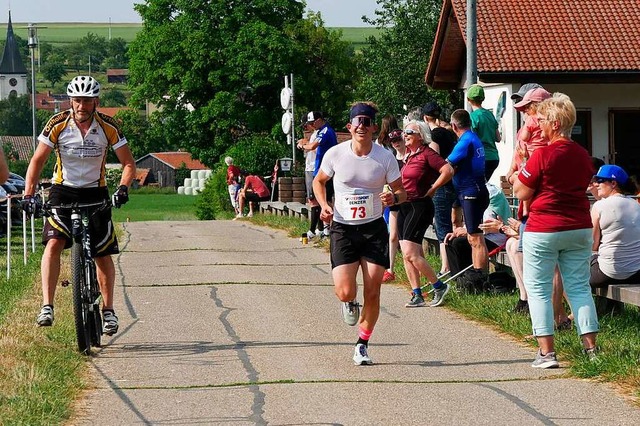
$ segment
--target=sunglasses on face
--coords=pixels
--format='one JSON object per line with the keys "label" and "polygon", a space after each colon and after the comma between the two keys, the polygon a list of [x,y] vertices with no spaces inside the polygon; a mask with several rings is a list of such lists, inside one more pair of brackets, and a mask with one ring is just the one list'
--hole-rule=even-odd
{"label": "sunglasses on face", "polygon": [[610,179],[600,178],[596,178],[592,181],[597,184],[601,184],[607,182],[605,183],[609,183],[613,180]]}
{"label": "sunglasses on face", "polygon": [[405,135],[420,135],[420,132],[418,130],[410,129],[405,129],[404,132]]}
{"label": "sunglasses on face", "polygon": [[364,127],[369,127],[373,125],[373,120],[369,117],[353,117],[350,122],[353,126],[357,127],[361,125],[366,126]]}

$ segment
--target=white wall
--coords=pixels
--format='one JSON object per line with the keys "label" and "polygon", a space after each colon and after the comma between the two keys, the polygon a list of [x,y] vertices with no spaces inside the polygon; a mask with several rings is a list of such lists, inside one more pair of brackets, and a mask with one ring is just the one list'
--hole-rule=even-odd
{"label": "white wall", "polygon": [[[549,84],[543,86],[550,92],[561,92],[570,96],[578,110],[591,111],[592,143],[592,155],[609,162],[609,109],[640,109],[640,84]],[[485,99],[482,106],[491,110],[495,113],[500,94],[506,90],[506,108],[501,121],[502,141],[497,146],[500,157],[500,165],[493,175],[491,182],[498,185],[500,176],[505,175],[511,161],[517,127],[517,114],[509,97],[520,88],[519,84],[504,84],[484,85]]]}

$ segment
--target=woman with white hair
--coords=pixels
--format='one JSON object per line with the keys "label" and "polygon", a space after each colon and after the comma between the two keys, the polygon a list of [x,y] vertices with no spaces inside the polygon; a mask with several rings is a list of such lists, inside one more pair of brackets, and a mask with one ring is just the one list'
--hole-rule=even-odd
{"label": "woman with white hair", "polygon": [[453,168],[428,145],[431,141],[427,124],[420,120],[411,120],[404,127],[404,138],[407,152],[401,172],[403,185],[407,193],[407,202],[401,204],[397,222],[398,231],[405,269],[412,288],[412,299],[404,306],[409,307],[420,307],[426,305],[421,291],[420,274],[424,275],[434,287],[434,298],[429,306],[439,306],[448,290],[448,285],[441,282],[425,258],[422,243],[427,227],[433,222],[434,208],[432,198],[437,189],[452,179],[454,173]]}
{"label": "woman with white hair", "polygon": [[227,166],[227,178],[228,190],[232,207],[233,207],[236,215],[239,213],[238,198],[238,193],[241,187],[240,180],[241,182],[241,170],[237,166],[233,165],[233,157],[227,156],[224,161]]}

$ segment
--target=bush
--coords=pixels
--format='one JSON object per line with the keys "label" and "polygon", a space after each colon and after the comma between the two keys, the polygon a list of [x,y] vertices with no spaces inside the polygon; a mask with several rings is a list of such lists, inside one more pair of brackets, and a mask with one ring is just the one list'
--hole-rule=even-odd
{"label": "bush", "polygon": [[211,176],[207,181],[204,189],[197,197],[195,202],[196,216],[199,220],[214,220],[220,212],[227,211],[233,211],[228,194],[228,186],[226,182],[226,166],[219,165],[213,172]]}
{"label": "bush", "polygon": [[208,179],[204,189],[196,198],[196,217],[201,220],[213,220],[223,212],[232,212],[233,208],[228,195],[228,186],[226,182],[226,171],[227,167],[223,160],[227,156],[233,157],[235,165],[248,174],[266,176],[271,174],[276,160],[286,156],[287,147],[276,142],[267,136],[257,135],[241,139],[223,155],[220,162],[214,166],[212,176]]}

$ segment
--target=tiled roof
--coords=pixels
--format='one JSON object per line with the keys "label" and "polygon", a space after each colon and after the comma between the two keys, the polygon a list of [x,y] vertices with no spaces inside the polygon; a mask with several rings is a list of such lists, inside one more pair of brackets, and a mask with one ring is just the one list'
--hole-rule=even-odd
{"label": "tiled roof", "polygon": [[206,170],[210,169],[198,160],[192,158],[191,154],[187,152],[164,152],[162,153],[152,153],[145,156],[136,161],[140,161],[148,156],[152,156],[175,169],[180,168],[183,162],[185,164],[187,169],[194,170]]}
{"label": "tiled roof", "polygon": [[0,136],[0,147],[4,147],[5,144],[7,144],[11,147],[8,151],[12,154],[16,154],[18,158],[12,158],[15,160],[19,160],[30,161],[33,151],[33,136]]}
{"label": "tiled roof", "polygon": [[[522,75],[546,73],[586,75],[639,75],[640,68],[640,0],[539,0],[533,1],[511,0],[477,0],[477,67],[479,75]],[[450,85],[459,80],[465,64],[466,21],[466,0],[444,0],[433,49],[425,78],[429,86]]]}
{"label": "tiled roof", "polygon": [[[478,51],[478,72],[530,71],[583,71],[640,70],[640,0],[541,0],[533,1],[511,0],[477,0]],[[451,0],[463,35],[466,40],[466,0]]]}
{"label": "tiled roof", "polygon": [[70,108],[71,106],[69,98],[65,95],[57,94],[52,94],[50,91],[46,93],[36,93],[36,108],[41,109],[53,111],[56,109],[56,102],[57,104],[58,111],[62,111]]}
{"label": "tiled roof", "polygon": [[137,180],[141,186],[145,184],[150,171],[150,169],[148,168],[136,168],[136,175],[135,180]]}
{"label": "tiled roof", "polygon": [[132,108],[126,107],[101,107],[101,106],[97,108],[98,111],[107,115],[113,117],[119,112],[125,110],[129,110]]}
{"label": "tiled roof", "polygon": [[107,69],[106,74],[108,76],[125,76],[129,74],[129,70],[127,69]]}

